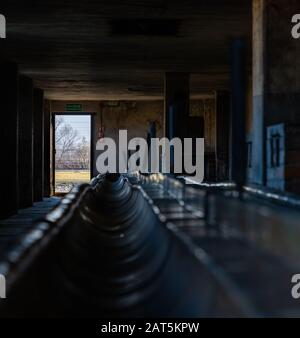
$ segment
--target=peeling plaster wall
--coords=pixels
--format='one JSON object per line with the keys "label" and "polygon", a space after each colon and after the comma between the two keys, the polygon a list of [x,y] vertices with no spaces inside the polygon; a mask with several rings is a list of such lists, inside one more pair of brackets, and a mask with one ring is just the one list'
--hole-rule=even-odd
{"label": "peeling plaster wall", "polygon": [[[120,101],[116,107],[110,107],[105,105],[105,101],[102,105],[102,114],[103,124],[106,136],[116,139],[118,135],[118,131],[125,128],[128,132],[128,139],[136,137],[142,137],[146,139],[149,122],[156,122],[157,137],[163,137],[163,101]],[[98,113],[96,125],[99,129],[101,121]]]}

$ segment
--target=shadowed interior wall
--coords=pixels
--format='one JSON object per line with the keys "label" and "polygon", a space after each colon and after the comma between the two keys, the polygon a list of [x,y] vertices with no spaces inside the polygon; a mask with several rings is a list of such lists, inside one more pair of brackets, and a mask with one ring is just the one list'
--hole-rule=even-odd
{"label": "shadowed interior wall", "polygon": [[299,142],[300,132],[300,116],[299,112],[300,100],[300,84],[299,80],[300,58],[300,44],[298,39],[294,39],[291,33],[292,25],[291,20],[294,15],[299,12],[299,0],[253,0],[253,130],[252,134],[253,144],[253,163],[252,174],[257,183],[265,184],[269,187],[299,193],[300,189],[300,146]]}
{"label": "shadowed interior wall", "polygon": [[12,63],[0,63],[0,72],[1,76],[0,87],[0,92],[1,112],[3,116],[3,120],[0,124],[0,149],[2,157],[2,162],[0,168],[0,174],[3,179],[1,184],[0,197],[0,218],[4,218],[17,212],[18,206],[18,125],[18,113],[19,109],[18,102],[18,90],[19,83],[18,78],[18,67]]}
{"label": "shadowed interior wall", "polygon": [[24,208],[32,206],[33,202],[33,80],[22,75],[19,79],[19,134],[18,139],[19,145],[18,149],[19,173],[19,208]]}

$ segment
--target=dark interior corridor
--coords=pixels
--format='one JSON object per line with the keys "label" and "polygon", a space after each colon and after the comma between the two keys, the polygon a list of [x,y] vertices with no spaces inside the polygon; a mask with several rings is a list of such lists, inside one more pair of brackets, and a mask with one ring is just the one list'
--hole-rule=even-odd
{"label": "dark interior corridor", "polygon": [[[300,80],[300,41],[296,34],[300,4],[295,0],[125,1],[34,1],[2,0],[0,7],[0,149],[1,153],[0,230],[0,274],[6,281],[6,298],[0,296],[0,317],[179,318],[226,317],[300,317],[300,303],[293,287],[300,281]],[[111,154],[106,142],[112,145],[114,156],[102,162],[105,153]],[[160,141],[157,154],[151,150],[152,140]],[[166,139],[171,147],[164,148]],[[138,161],[133,155],[142,154]]]}

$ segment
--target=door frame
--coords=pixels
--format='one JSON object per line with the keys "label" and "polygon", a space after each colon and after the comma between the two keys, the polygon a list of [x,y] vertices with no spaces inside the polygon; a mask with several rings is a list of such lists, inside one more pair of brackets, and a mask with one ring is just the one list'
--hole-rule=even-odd
{"label": "door frame", "polygon": [[56,156],[55,149],[56,146],[55,141],[55,117],[58,116],[65,116],[63,115],[72,116],[90,116],[91,118],[90,129],[91,136],[90,141],[90,179],[92,179],[94,171],[94,165],[95,153],[94,149],[95,139],[95,118],[97,113],[93,112],[62,112],[64,111],[54,112],[52,110],[51,115],[52,138],[51,150],[52,166],[51,174],[52,178],[52,187],[53,195],[64,195],[67,193],[56,193],[55,190],[55,154]]}

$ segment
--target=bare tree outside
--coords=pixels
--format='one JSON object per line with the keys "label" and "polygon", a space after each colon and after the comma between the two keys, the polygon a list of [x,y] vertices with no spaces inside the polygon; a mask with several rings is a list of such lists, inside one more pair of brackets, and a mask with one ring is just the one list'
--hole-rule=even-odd
{"label": "bare tree outside", "polygon": [[77,183],[81,183],[89,180],[90,162],[90,143],[85,136],[81,135],[80,134],[75,124],[69,123],[66,120],[63,116],[57,115],[55,119],[55,161],[56,179],[55,190],[58,192],[67,192]]}
{"label": "bare tree outside", "polygon": [[58,120],[56,127],[55,126],[56,132],[56,165],[64,165],[64,161],[69,161],[76,160],[73,155],[76,153],[76,147],[79,140],[78,131],[73,129],[73,127],[60,119],[56,119]]}
{"label": "bare tree outside", "polygon": [[75,151],[76,158],[81,167],[81,169],[90,169],[90,147],[89,143],[84,136],[79,143],[78,143],[76,148]]}

